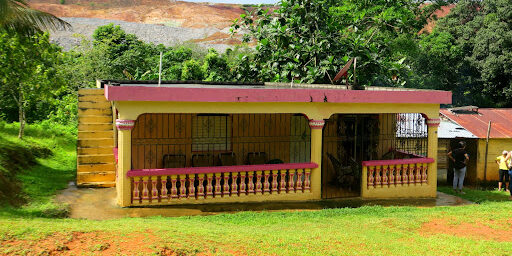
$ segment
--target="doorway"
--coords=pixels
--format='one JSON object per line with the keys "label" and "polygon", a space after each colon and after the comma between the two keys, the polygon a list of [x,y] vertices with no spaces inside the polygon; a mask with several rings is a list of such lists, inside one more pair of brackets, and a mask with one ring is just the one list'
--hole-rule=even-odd
{"label": "doorway", "polygon": [[377,159],[379,138],[379,114],[335,114],[328,119],[323,129],[322,162],[322,198],[326,199],[335,198],[356,197],[360,195],[362,161]]}

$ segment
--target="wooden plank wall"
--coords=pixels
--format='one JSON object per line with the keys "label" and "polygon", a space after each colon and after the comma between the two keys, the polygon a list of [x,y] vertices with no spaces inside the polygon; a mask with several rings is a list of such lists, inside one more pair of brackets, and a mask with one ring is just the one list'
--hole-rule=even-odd
{"label": "wooden plank wall", "polygon": [[[192,120],[196,114],[142,114],[136,121],[132,134],[132,169],[139,169],[163,168],[163,156],[167,154],[182,154],[186,155],[187,166],[191,166],[191,159],[193,154],[207,152],[192,152]],[[290,149],[291,119],[294,114],[230,114],[228,119],[232,122],[231,139],[232,148],[226,152],[234,152],[237,158],[237,165],[246,164],[247,152],[267,152],[268,160],[279,159],[286,163],[290,161]],[[227,151],[219,151],[214,154]]]}
{"label": "wooden plank wall", "polygon": [[448,159],[447,154],[450,150],[450,140],[448,139],[439,139],[438,142],[438,149],[437,162],[437,166],[438,170],[441,169],[447,169],[448,167]]}

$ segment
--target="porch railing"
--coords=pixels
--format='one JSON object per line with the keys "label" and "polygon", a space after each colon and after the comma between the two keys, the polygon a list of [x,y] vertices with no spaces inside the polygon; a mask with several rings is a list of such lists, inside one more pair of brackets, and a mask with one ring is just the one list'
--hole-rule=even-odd
{"label": "porch railing", "polygon": [[264,196],[304,193],[309,193],[311,189],[311,170],[319,166],[315,163],[291,163],[287,164],[273,164],[203,167],[129,170],[127,175],[131,180],[132,205],[172,204],[180,202],[200,203],[204,201],[213,202],[221,198],[232,198],[254,196],[261,196],[264,201]]}
{"label": "porch railing", "polygon": [[428,164],[434,162],[434,159],[430,158],[411,158],[409,159],[382,160],[362,161],[363,169],[363,177],[366,177],[366,181],[367,189],[374,188],[380,188],[404,186],[408,186],[411,184],[428,184]]}

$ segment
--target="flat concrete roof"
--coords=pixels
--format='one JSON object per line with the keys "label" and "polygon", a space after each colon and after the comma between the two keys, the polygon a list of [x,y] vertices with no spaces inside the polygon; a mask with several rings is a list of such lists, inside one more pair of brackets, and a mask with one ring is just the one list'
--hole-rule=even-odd
{"label": "flat concrete roof", "polygon": [[352,90],[343,85],[307,84],[275,83],[217,83],[194,81],[180,82],[163,82],[159,87],[157,83],[152,83],[145,81],[101,81],[105,89],[105,96],[110,101],[162,101],[185,102],[313,102],[336,103],[414,103],[437,104],[451,104],[452,93],[448,91],[421,90],[402,88],[378,87],[368,87],[363,90]]}

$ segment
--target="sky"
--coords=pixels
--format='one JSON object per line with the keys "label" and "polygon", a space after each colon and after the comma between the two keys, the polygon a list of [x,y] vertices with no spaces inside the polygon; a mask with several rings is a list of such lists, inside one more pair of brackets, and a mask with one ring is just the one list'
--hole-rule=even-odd
{"label": "sky", "polygon": [[183,0],[181,1],[196,2],[202,2],[221,3],[242,4],[273,4],[278,2],[280,0]]}

